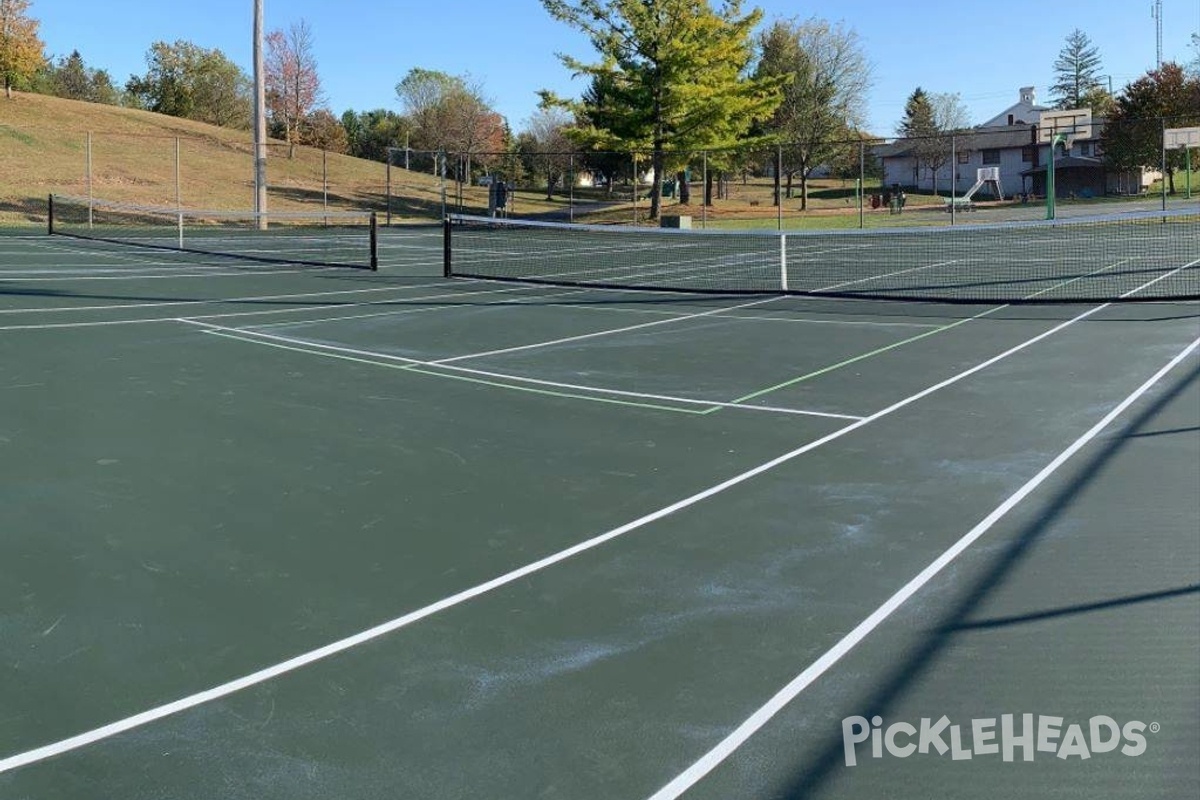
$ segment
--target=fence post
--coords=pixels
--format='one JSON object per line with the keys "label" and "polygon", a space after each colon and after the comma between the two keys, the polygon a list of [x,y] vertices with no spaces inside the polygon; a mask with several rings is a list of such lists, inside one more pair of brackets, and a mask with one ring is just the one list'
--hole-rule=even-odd
{"label": "fence post", "polygon": [[575,179],[574,155],[572,152],[569,156],[569,168],[568,173],[569,191],[568,195],[569,205],[569,221],[574,223],[574,191]]}
{"label": "fence post", "polygon": [[392,223],[392,201],[391,178],[391,149],[385,151],[386,158],[385,197],[386,206],[385,213],[385,224],[390,227]]}
{"label": "fence post", "polygon": [[632,151],[631,155],[632,157],[631,190],[633,215],[633,223],[636,227],[638,223],[637,192],[638,188],[637,183],[637,166],[638,160],[636,151]]}
{"label": "fence post", "polygon": [[950,204],[950,224],[953,226],[956,222],[956,205],[955,201],[957,176],[957,160],[956,137],[953,133],[951,136],[951,156],[950,160],[951,168],[950,183],[951,183],[949,200]]}
{"label": "fence post", "polygon": [[1165,117],[1160,117],[1161,133],[1160,143],[1161,149],[1161,182],[1162,190],[1161,194],[1162,202],[1162,209],[1165,213],[1167,209],[1167,154],[1165,138],[1166,124]]}
{"label": "fence post", "polygon": [[859,186],[858,196],[859,216],[859,228],[863,229],[865,225],[864,200],[865,188],[865,142],[860,139],[859,168],[858,186]]}
{"label": "fence post", "polygon": [[702,184],[701,193],[702,201],[701,205],[702,211],[701,228],[706,230],[707,212],[707,207],[709,200],[708,167],[707,150],[702,151],[703,164],[702,167]]}
{"label": "fence post", "polygon": [[783,168],[782,145],[778,143],[777,148],[775,170],[775,190],[777,214],[777,229],[782,231],[783,225],[783,193],[782,174]]}
{"label": "fence post", "polygon": [[87,216],[89,230],[93,225],[93,180],[92,157],[92,135],[90,130],[86,133],[85,156],[86,181],[87,197]]}

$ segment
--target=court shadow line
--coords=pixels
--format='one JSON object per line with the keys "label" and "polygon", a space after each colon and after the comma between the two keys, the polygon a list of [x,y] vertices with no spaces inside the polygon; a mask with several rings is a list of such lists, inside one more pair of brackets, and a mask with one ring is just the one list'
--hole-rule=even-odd
{"label": "court shadow line", "polygon": [[[851,704],[867,716],[880,715],[886,718],[911,687],[917,685],[954,638],[973,628],[970,618],[988,596],[1000,588],[1015,569],[1029,557],[1034,547],[1056,522],[1069,513],[1073,501],[1098,478],[1103,469],[1132,441],[1127,431],[1135,431],[1151,423],[1156,416],[1200,379],[1199,364],[1178,379],[1165,391],[1124,425],[1122,435],[1113,436],[1089,459],[1078,467],[1074,476],[1067,484],[1044,502],[1044,511],[1024,526],[968,591],[958,599],[924,641],[909,652],[897,666],[893,667],[869,695]],[[797,765],[794,776],[772,795],[782,800],[809,800],[833,777],[836,769],[843,765],[844,749],[840,731],[829,735],[808,764]],[[1190,593],[1197,587],[1184,587],[1180,594]]]}

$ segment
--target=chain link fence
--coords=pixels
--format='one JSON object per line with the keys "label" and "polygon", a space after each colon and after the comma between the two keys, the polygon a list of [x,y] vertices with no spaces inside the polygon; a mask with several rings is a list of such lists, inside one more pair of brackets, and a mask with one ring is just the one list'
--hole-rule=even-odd
{"label": "chain link fence", "polygon": [[[1052,214],[1106,214],[1134,206],[1148,208],[1190,200],[1194,181],[1188,149],[1169,151],[1161,145],[1164,130],[1200,121],[1191,118],[1141,121],[1129,129],[1151,143],[1142,161],[1159,160],[1158,167],[1115,168],[1110,165],[1100,124],[1074,131],[1052,151],[1038,126],[1019,124],[919,138],[851,139],[663,152],[663,174],[656,176],[650,151],[524,151],[453,153],[392,147],[382,163],[309,148],[271,143],[268,155],[268,208],[283,210],[374,210],[387,225],[439,221],[447,212],[537,219],[639,225],[670,223],[695,227],[781,228],[859,228],[1036,219]],[[109,132],[65,134],[45,177],[29,178],[39,189],[4,203],[32,215],[49,191],[120,202],[202,209],[248,209],[254,206],[253,146],[248,136],[235,132],[180,136]]]}

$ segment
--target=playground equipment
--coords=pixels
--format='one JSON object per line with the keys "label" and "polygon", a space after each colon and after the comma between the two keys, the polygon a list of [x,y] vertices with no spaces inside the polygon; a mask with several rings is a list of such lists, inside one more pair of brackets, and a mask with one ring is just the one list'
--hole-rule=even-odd
{"label": "playground equipment", "polygon": [[1002,187],[1000,181],[1000,167],[985,167],[977,169],[977,179],[975,183],[962,197],[946,198],[946,210],[950,211],[952,206],[957,210],[975,210],[971,199],[977,191],[986,185],[990,185],[998,199],[1003,199]]}

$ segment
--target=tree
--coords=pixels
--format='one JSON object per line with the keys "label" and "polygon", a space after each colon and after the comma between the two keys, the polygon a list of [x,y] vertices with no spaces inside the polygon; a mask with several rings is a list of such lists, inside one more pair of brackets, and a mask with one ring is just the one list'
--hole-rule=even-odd
{"label": "tree", "polygon": [[74,50],[69,57],[59,59],[57,65],[50,65],[44,90],[56,96],[76,100],[114,105],[119,101],[119,94],[112,84],[110,76],[106,71],[88,68],[78,50]]}
{"label": "tree", "polygon": [[291,25],[287,31],[275,30],[266,36],[267,49],[264,60],[264,75],[267,108],[274,124],[281,129],[288,144],[288,157],[293,159],[295,146],[301,137],[301,126],[321,102],[322,92],[313,49],[312,31],[305,20]]}
{"label": "tree", "polygon": [[[1126,86],[1116,101],[1116,109],[1102,133],[1101,139],[1105,160],[1116,169],[1147,168],[1158,169],[1162,160],[1162,132],[1164,127],[1186,127],[1200,124],[1200,77],[1189,76],[1178,63],[1168,62]],[[1184,166],[1184,154],[1182,150],[1167,151],[1166,168],[1170,194],[1175,192],[1174,172]]]}
{"label": "tree", "polygon": [[79,50],[74,50],[69,57],[60,59],[54,73],[54,92],[56,96],[69,99],[82,100],[90,100],[91,86],[91,80]]}
{"label": "tree", "polygon": [[327,109],[318,109],[307,116],[303,121],[300,127],[300,140],[301,144],[336,153],[347,153],[349,148],[347,133],[341,122]]}
{"label": "tree", "polygon": [[1085,90],[1079,101],[1079,108],[1090,108],[1094,119],[1107,119],[1115,111],[1115,100],[1104,86],[1097,84]]}
{"label": "tree", "polygon": [[251,107],[251,83],[245,73],[218,49],[209,50],[180,39],[172,45],[156,41],[146,55],[148,70],[144,76],[131,76],[125,87],[129,98],[135,106],[156,112],[224,126],[244,128],[249,126]]}
{"label": "tree", "polygon": [[406,138],[411,131],[410,121],[393,111],[386,109],[376,109],[365,112],[355,112],[349,109],[341,116],[341,123],[346,133],[348,152],[355,157],[379,161],[387,161],[387,148],[399,146],[406,143]]}
{"label": "tree", "polygon": [[460,179],[467,180],[470,176],[472,159],[483,153],[498,153],[505,148],[505,126],[503,118],[492,109],[483,94],[482,87],[466,78],[440,72],[416,68],[411,70],[396,87],[397,96],[404,106],[413,130],[413,140],[417,147],[455,152],[464,158]]}
{"label": "tree", "polygon": [[782,100],[768,124],[768,129],[784,147],[783,170],[788,179],[787,196],[792,197],[792,176],[799,174],[802,210],[807,208],[807,184],[812,171],[819,166],[836,160],[849,148],[858,149],[852,141],[855,131],[863,125],[866,92],[870,84],[870,67],[860,48],[856,33],[840,25],[832,26],[825,20],[812,18],[802,23],[778,21],[760,36],[761,57],[755,74],[761,77],[783,76]]}
{"label": "tree", "polygon": [[560,108],[549,106],[542,106],[527,120],[524,132],[518,138],[518,150],[527,171],[544,179],[546,186],[546,200],[553,200],[553,190],[567,174],[570,168],[574,146],[566,132],[574,120]]}
{"label": "tree", "polygon": [[1061,109],[1083,108],[1083,97],[1086,91],[1099,83],[1101,61],[1097,47],[1092,44],[1088,36],[1079,29],[1075,29],[1067,36],[1065,44],[1053,66],[1055,81],[1050,88],[1051,97],[1056,100],[1056,107]]}
{"label": "tree", "polygon": [[968,114],[958,94],[951,93],[929,94],[918,86],[906,103],[905,115],[898,128],[898,132],[904,137],[912,139],[911,148],[919,170],[922,164],[930,170],[934,195],[938,193],[938,171],[949,162],[952,150],[952,136],[968,127]]}
{"label": "tree", "polygon": [[45,63],[44,46],[38,35],[39,22],[27,15],[30,0],[0,0],[0,74],[3,78],[6,98],[11,99],[13,84],[32,78]]}
{"label": "tree", "polygon": [[[768,116],[779,102],[780,79],[764,80],[745,77],[754,53],[751,32],[762,16],[758,10],[742,15],[742,0],[725,0],[716,12],[707,0],[542,0],[543,6],[555,18],[587,34],[602,60],[589,65],[567,56],[559,56],[564,65],[574,73],[607,80],[612,91],[610,127],[577,128],[575,135],[595,149],[650,149],[654,180],[649,218],[658,218],[661,204],[661,181],[670,168],[686,164],[688,151],[728,146],[737,142],[755,119]],[[543,93],[543,99],[578,112],[582,104]],[[668,165],[668,149],[672,150],[672,163]]]}

